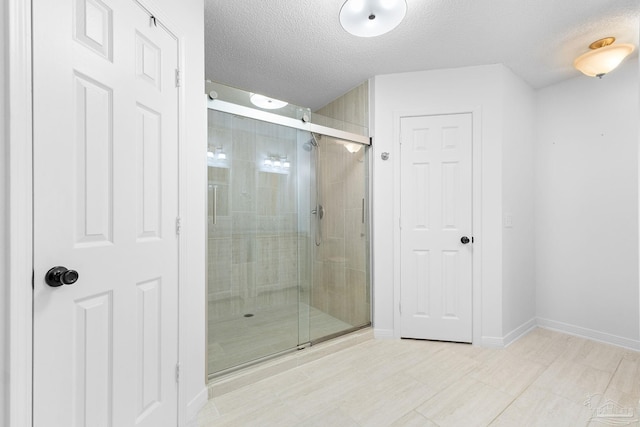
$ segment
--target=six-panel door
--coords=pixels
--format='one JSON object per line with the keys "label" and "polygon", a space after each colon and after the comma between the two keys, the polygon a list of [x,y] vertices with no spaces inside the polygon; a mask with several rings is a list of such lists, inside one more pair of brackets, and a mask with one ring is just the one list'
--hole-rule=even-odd
{"label": "six-panel door", "polygon": [[[34,0],[33,5],[34,97],[34,426],[165,426],[177,424],[177,386],[176,382],[178,302],[178,239],[175,226],[178,210],[178,90],[175,77],[178,60],[178,41],[133,0]],[[48,268],[61,265],[79,272],[77,283],[50,288],[43,280]]]}
{"label": "six-panel door", "polygon": [[401,331],[401,337],[464,342],[471,342],[472,336],[472,173],[472,123],[471,114],[406,117],[401,119]]}

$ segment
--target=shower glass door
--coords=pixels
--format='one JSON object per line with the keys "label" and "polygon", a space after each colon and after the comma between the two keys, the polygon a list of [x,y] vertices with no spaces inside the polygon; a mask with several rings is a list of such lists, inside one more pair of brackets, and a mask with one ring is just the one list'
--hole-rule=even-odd
{"label": "shower glass door", "polygon": [[309,192],[316,201],[311,205],[313,232],[311,241],[312,261],[309,319],[309,340],[313,342],[328,338],[370,323],[370,288],[368,284],[369,226],[367,218],[368,198],[367,183],[367,149],[363,145],[323,135],[312,135],[314,145]]}
{"label": "shower glass door", "polygon": [[[208,111],[207,189],[208,193],[207,350],[208,372],[211,377],[370,324],[369,260],[367,179],[368,163],[366,146],[268,120],[272,116],[257,112],[260,119],[251,117],[244,106],[227,103],[222,111],[211,107],[220,100],[214,99]],[[290,119],[301,111],[291,109]],[[236,90],[227,96],[241,97]],[[221,93],[229,88],[219,87],[215,89]]]}
{"label": "shower glass door", "polygon": [[299,332],[299,275],[298,172],[297,151],[299,130],[209,109],[208,184],[208,351],[209,373],[219,372],[296,347],[300,341]]}

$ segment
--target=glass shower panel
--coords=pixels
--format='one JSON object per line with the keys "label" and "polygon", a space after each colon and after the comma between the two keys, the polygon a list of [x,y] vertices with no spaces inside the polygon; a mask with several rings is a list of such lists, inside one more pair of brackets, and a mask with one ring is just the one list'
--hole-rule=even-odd
{"label": "glass shower panel", "polygon": [[316,136],[318,161],[311,166],[316,169],[311,180],[310,192],[315,197],[314,232],[312,248],[313,258],[309,321],[310,342],[318,340],[369,324],[371,304],[368,271],[369,249],[368,232],[367,147],[327,136]]}
{"label": "glass shower panel", "polygon": [[298,192],[298,130],[209,109],[208,187],[208,373],[213,374],[294,348],[299,344],[299,337]]}
{"label": "glass shower panel", "polygon": [[207,82],[209,123],[207,163],[208,197],[207,346],[208,375],[214,377],[242,367],[370,324],[368,189],[368,147],[351,141],[366,142],[366,129],[312,115],[309,109],[293,106],[277,110],[263,111],[251,107],[250,93]]}

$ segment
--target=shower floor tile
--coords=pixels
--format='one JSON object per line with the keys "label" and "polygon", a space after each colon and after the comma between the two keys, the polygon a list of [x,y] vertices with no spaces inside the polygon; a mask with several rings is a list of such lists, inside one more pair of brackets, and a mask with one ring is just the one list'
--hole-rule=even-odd
{"label": "shower floor tile", "polygon": [[268,310],[252,312],[250,317],[240,316],[234,318],[209,322],[208,329],[208,363],[209,373],[213,373],[290,349],[295,348],[298,344],[313,340],[349,329],[351,325],[312,307],[304,305],[300,307],[300,312],[309,314],[309,329],[299,327],[298,305],[291,305]]}

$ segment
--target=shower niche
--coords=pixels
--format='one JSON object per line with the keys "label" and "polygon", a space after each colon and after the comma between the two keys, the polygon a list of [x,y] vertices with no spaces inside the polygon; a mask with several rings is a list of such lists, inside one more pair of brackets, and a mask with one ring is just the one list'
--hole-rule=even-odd
{"label": "shower niche", "polygon": [[370,325],[371,311],[369,260],[368,140],[364,131],[353,133],[353,124],[348,131],[313,124],[313,116],[308,109],[287,105],[279,110],[263,110],[250,104],[251,93],[208,82],[209,95],[207,170],[207,347],[208,375],[213,377],[319,341]]}

